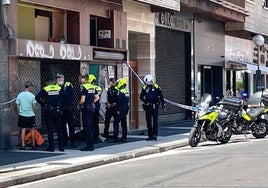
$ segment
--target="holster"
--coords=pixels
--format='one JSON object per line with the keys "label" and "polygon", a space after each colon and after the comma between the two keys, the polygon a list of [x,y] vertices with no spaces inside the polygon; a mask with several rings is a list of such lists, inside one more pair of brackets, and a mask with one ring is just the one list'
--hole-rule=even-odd
{"label": "holster", "polygon": [[157,104],[150,103],[148,104],[142,104],[142,106],[144,110],[145,111],[151,109],[155,109],[159,107],[159,104],[155,103]]}
{"label": "holster", "polygon": [[144,104],[143,102],[142,106],[144,111],[148,110],[150,107],[150,105],[148,104]]}

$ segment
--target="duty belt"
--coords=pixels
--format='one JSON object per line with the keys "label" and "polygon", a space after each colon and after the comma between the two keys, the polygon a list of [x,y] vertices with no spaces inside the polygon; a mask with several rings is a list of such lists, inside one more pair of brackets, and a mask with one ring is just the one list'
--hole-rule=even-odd
{"label": "duty belt", "polygon": [[49,105],[48,108],[49,109],[53,110],[54,109],[60,109],[60,106],[53,106]]}

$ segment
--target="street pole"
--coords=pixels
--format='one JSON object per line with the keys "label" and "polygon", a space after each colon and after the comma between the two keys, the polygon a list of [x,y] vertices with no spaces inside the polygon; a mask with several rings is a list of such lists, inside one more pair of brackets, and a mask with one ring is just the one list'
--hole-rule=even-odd
{"label": "street pole", "polygon": [[196,51],[195,42],[195,14],[193,14],[193,97],[195,100],[196,92],[196,54],[195,49]]}
{"label": "street pole", "polygon": [[197,86],[196,81],[196,77],[197,79],[196,75],[197,71],[196,70],[197,67],[196,62],[196,37],[195,33],[196,27],[195,22],[201,23],[201,19],[194,14],[193,13],[193,17],[189,19],[188,19],[192,24],[192,43],[193,47],[192,60],[192,70],[193,68],[192,72],[193,74],[191,78],[192,80],[192,85],[191,87],[193,100],[195,98],[196,94],[196,89],[197,91],[196,84]]}
{"label": "street pole", "polygon": [[257,46],[257,65],[256,80],[256,90],[259,91],[260,91],[261,82],[261,78],[260,63],[260,55],[259,57],[260,53],[260,46]]}
{"label": "street pole", "polygon": [[257,35],[253,37],[253,41],[254,43],[257,47],[257,64],[256,79],[255,78],[256,82],[256,91],[260,91],[261,89],[261,77],[260,62],[260,47],[264,44],[265,40],[263,36],[261,35]]}

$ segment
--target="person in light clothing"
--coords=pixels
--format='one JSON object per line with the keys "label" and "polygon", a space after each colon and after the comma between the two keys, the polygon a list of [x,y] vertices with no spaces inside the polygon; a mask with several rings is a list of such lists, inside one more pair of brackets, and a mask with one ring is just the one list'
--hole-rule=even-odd
{"label": "person in light clothing", "polygon": [[19,111],[18,126],[19,127],[21,128],[21,146],[19,149],[23,150],[26,149],[25,146],[25,136],[26,128],[29,128],[31,132],[32,142],[32,149],[35,150],[35,127],[36,129],[35,116],[34,109],[36,105],[35,95],[32,94],[31,91],[33,87],[33,85],[30,81],[26,81],[25,84],[25,90],[18,94],[16,101],[17,107]]}

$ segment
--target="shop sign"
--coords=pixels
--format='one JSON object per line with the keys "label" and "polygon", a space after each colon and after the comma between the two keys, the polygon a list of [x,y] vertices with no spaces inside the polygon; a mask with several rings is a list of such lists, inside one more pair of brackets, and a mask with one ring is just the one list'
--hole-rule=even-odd
{"label": "shop sign", "polygon": [[187,30],[188,28],[188,24],[187,20],[180,18],[179,15],[174,14],[176,13],[170,12],[162,12],[164,13],[159,13],[158,17],[158,21],[160,25],[162,25],[174,28],[183,30]]}
{"label": "shop sign", "polygon": [[173,10],[180,11],[180,0],[136,0],[136,1],[149,4],[152,5],[161,7]]}
{"label": "shop sign", "polygon": [[225,59],[226,61],[243,62],[253,62],[253,49],[254,49],[252,41],[250,40],[243,39],[229,36],[225,36]]}
{"label": "shop sign", "polygon": [[38,41],[29,40],[17,39],[17,55],[22,57],[39,58],[53,59],[72,60],[92,60],[92,47],[88,46],[77,45],[69,44],[56,43],[52,42]]}

